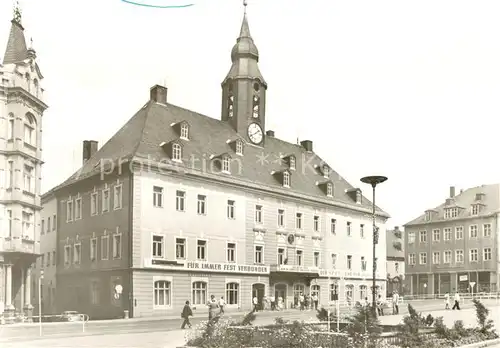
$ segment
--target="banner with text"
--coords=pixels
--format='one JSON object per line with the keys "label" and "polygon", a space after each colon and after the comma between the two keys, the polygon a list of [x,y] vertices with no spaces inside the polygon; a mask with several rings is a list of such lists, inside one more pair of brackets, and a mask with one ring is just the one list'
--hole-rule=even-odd
{"label": "banner with text", "polygon": [[150,259],[145,261],[145,266],[150,267],[168,269],[176,270],[180,271],[205,272],[237,273],[248,274],[260,274],[265,275],[269,274],[269,266],[251,265],[244,265],[232,263],[219,263],[213,262],[191,261],[182,262],[159,259]]}

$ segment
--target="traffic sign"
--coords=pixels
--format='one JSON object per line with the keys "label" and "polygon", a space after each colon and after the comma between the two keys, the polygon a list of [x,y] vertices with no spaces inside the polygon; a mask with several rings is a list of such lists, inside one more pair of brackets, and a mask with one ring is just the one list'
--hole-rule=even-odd
{"label": "traffic sign", "polygon": [[475,285],[477,283],[475,282],[470,282],[469,284],[472,289]]}

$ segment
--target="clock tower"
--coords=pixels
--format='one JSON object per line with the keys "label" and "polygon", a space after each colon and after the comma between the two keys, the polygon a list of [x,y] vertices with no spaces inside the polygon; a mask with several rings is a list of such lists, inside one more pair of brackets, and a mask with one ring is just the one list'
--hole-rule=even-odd
{"label": "clock tower", "polygon": [[263,145],[264,141],[265,127],[265,108],[267,84],[264,79],[258,67],[259,53],[250,33],[246,11],[246,0],[244,3],[245,10],[239,37],[231,52],[232,65],[228,74],[222,83],[222,120],[227,122],[247,141],[256,145]]}

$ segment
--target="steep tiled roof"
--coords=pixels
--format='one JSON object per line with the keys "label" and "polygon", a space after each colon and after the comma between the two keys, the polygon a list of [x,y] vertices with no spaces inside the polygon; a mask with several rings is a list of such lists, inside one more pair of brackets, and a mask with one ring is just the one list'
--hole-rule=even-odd
{"label": "steep tiled roof", "polygon": [[[405,226],[417,225],[443,221],[453,220],[444,218],[444,212],[445,208],[459,207],[459,215],[454,219],[461,219],[469,217],[472,217],[471,210],[471,206],[476,203],[481,203],[482,207],[478,215],[481,216],[490,215],[499,212],[500,206],[500,184],[491,184],[470,188],[451,198],[435,208],[431,209],[434,213],[432,217],[431,221],[427,221],[425,212],[417,218],[405,224]],[[476,198],[478,194],[482,194],[481,201],[477,201]]]}
{"label": "steep tiled roof", "polygon": [[20,23],[15,20],[11,20],[11,29],[3,60],[4,65],[8,64],[21,62],[28,58],[28,51],[25,39],[24,33],[24,29]]}
{"label": "steep tiled roof", "polygon": [[[355,209],[361,207],[370,212],[371,202],[363,198],[361,204],[356,204],[355,197],[349,192],[353,187],[337,173],[330,169],[330,179],[334,185],[334,197],[328,198],[324,190],[317,185],[328,181],[314,166],[322,165],[323,161],[315,154],[307,151],[300,145],[293,144],[267,135],[264,148],[245,143],[243,156],[236,155],[229,142],[241,138],[228,123],[170,104],[162,104],[150,101],[129,120],[107,143],[84,164],[82,168],[60,186],[65,186],[86,177],[96,174],[99,170],[99,164],[103,159],[107,162],[136,158],[157,161],[185,168],[191,172],[201,174],[203,164],[210,163],[210,159],[225,153],[231,154],[233,161],[241,160],[241,168],[238,172],[237,163],[233,162],[231,175],[219,174],[219,180],[235,179],[241,184],[256,184],[265,189],[280,189],[307,196],[312,199],[327,199]],[[183,164],[178,164],[170,159],[170,154],[165,152],[163,144],[179,140],[179,133],[171,126],[185,120],[189,126],[189,141],[182,141],[183,151]],[[284,188],[273,173],[289,168],[280,157],[294,155],[296,159],[296,170],[291,171],[291,188]],[[378,208],[378,212],[388,217],[388,215]]]}

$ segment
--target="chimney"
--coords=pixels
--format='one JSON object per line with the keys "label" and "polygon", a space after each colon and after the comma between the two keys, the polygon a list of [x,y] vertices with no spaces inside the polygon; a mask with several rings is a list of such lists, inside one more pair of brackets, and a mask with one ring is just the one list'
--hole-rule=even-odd
{"label": "chimney", "polygon": [[83,141],[83,154],[82,159],[84,165],[98,150],[98,142],[93,140],[87,140]]}
{"label": "chimney", "polygon": [[311,152],[313,151],[313,142],[310,140],[305,140],[300,143],[301,145],[306,151]]}
{"label": "chimney", "polygon": [[450,196],[448,197],[453,198],[455,197],[455,188],[454,186],[450,186]]}
{"label": "chimney", "polygon": [[163,86],[157,85],[154,86],[150,88],[150,100],[158,103],[165,104],[167,103],[167,88]]}
{"label": "chimney", "polygon": [[275,136],[275,132],[271,130],[267,130],[269,131],[266,131],[266,135],[270,137],[274,137]]}
{"label": "chimney", "polygon": [[399,231],[399,226],[394,226],[394,230],[397,231]]}

